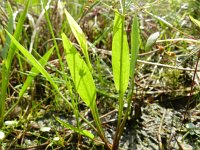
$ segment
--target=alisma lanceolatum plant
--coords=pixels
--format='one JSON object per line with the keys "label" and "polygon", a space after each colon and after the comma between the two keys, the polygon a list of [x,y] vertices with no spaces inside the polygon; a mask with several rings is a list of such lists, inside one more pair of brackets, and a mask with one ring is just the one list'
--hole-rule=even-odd
{"label": "alisma lanceolatum plant", "polygon": [[[80,114],[77,106],[78,104],[74,101],[68,101],[59,89],[57,84],[51,76],[45,69],[44,66],[46,63],[53,50],[53,47],[45,58],[45,63],[41,60],[36,60],[16,39],[8,31],[7,33],[10,38],[12,42],[19,50],[29,61],[34,67],[32,71],[36,73],[40,73],[49,81],[56,92],[65,100],[66,100],[69,107],[73,109],[76,117],[76,120],[79,121],[79,117],[81,118],[97,132],[99,136],[105,144],[105,149],[118,149],[119,141],[127,118],[130,111],[131,105],[131,96],[133,93],[133,82],[135,67],[139,46],[139,36],[137,16],[135,15],[133,19],[131,37],[131,58],[129,52],[130,50],[128,44],[127,37],[125,29],[125,9],[123,9],[123,13],[119,13],[116,9],[115,12],[115,16],[113,28],[112,53],[112,63],[114,82],[116,90],[119,94],[118,103],[118,122],[114,139],[112,144],[108,143],[104,131],[102,127],[101,122],[98,111],[96,101],[96,88],[92,74],[93,70],[89,57],[86,37],[80,27],[70,14],[65,9],[64,11],[70,27],[83,53],[85,60],[83,58],[73,45],[66,35],[63,32],[61,36],[64,48],[65,56],[72,80],[75,88],[80,97],[86,105],[91,111],[96,127],[95,127],[87,120]],[[88,137],[93,140],[94,136],[90,131],[83,129],[79,125],[75,126],[70,125],[68,122],[64,122],[56,118],[62,125],[71,130],[80,134]],[[129,81],[131,81],[130,86],[127,97],[124,96],[129,84]],[[124,103],[128,104],[127,110],[123,111]],[[27,84],[26,87],[22,88],[22,92],[23,94],[29,84]],[[29,81],[34,79],[29,77],[28,77]]]}

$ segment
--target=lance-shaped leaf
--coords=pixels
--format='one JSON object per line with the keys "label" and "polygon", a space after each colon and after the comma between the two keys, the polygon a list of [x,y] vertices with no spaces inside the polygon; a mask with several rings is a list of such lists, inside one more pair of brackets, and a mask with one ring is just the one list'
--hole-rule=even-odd
{"label": "lance-shaped leaf", "polygon": [[112,66],[114,78],[115,88],[116,86],[117,91],[124,93],[127,88],[129,79],[130,64],[129,57],[129,47],[128,45],[126,33],[124,29],[124,16],[123,16],[116,12],[115,15],[114,25],[113,30],[112,51]]}
{"label": "lance-shaped leaf", "polygon": [[96,88],[94,82],[94,81],[88,67],[75,48],[66,36],[65,34],[62,34],[62,38],[64,47],[64,50],[66,54],[66,58],[69,68],[71,75],[77,91],[80,96],[87,106],[92,107],[95,102],[96,96]]}
{"label": "lance-shaped leaf", "polygon": [[133,19],[131,33],[131,58],[130,73],[131,78],[134,75],[135,71],[135,67],[138,55],[139,49],[139,42],[140,38],[139,33],[139,25],[137,15],[135,15]]}
{"label": "lance-shaped leaf", "polygon": [[92,67],[89,60],[88,50],[87,41],[85,36],[82,30],[75,20],[74,19],[68,12],[65,8],[65,13],[69,24],[72,31],[80,46],[86,59],[87,64],[91,70],[92,68]]}

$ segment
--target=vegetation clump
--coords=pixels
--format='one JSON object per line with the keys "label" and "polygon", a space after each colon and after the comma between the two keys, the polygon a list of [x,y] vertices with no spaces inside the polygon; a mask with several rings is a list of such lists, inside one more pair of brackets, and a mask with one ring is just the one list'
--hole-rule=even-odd
{"label": "vegetation clump", "polygon": [[177,1],[125,0],[109,1],[91,0],[87,1],[79,0],[70,1],[32,0],[19,0],[15,1],[4,1],[0,2],[0,82],[0,143],[1,149],[103,149],[111,150],[124,149],[200,149],[199,94],[199,56],[200,58],[198,28],[200,28],[198,1],[188,0]]}

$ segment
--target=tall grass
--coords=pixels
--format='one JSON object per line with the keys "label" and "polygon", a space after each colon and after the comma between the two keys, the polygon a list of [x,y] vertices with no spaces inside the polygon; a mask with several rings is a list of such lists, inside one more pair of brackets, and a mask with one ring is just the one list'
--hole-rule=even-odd
{"label": "tall grass", "polygon": [[[4,119],[5,104],[5,100],[6,100],[8,84],[9,80],[10,72],[14,55],[15,55],[16,47],[12,42],[10,44],[10,40],[11,39],[7,38],[6,45],[9,45],[9,48],[5,47],[3,50],[2,55],[3,53],[2,71],[2,80],[1,94],[0,101],[0,127],[2,127]],[[16,31],[15,29],[14,35],[15,39],[19,40],[21,35],[22,29],[30,3],[30,0],[28,0],[25,6],[25,8],[21,15],[19,20],[17,24]],[[12,34],[12,24],[13,26],[12,17],[13,15],[11,7],[9,3],[7,3],[8,9],[9,7],[9,11],[10,23],[9,21],[10,26],[8,26],[8,32],[9,30]]]}

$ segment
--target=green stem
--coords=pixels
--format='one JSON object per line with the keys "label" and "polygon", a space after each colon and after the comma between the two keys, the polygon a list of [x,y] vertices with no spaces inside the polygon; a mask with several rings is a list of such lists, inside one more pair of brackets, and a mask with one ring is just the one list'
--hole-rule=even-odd
{"label": "green stem", "polygon": [[108,141],[106,140],[104,132],[102,128],[101,122],[99,118],[98,112],[96,104],[93,104],[92,108],[91,106],[91,111],[96,125],[97,127],[97,131],[100,137],[105,144],[105,148],[108,150],[112,149],[111,148],[109,145]]}

